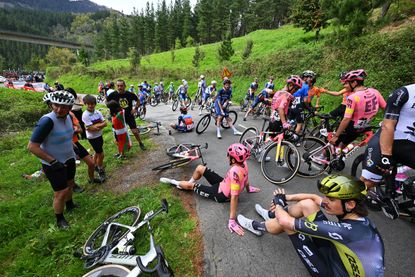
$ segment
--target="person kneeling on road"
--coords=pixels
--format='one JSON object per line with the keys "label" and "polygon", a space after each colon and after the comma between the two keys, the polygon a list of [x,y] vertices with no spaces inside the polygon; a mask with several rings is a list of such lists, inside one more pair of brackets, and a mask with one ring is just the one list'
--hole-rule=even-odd
{"label": "person kneeling on road", "polygon": [[[256,211],[266,220],[262,222],[250,220],[242,215],[238,215],[238,222],[245,228],[257,235],[261,235],[265,232],[276,234],[286,232],[311,276],[384,276],[384,245],[381,237],[375,225],[367,218],[368,212],[364,204],[364,194],[366,190],[364,183],[351,177],[336,175],[329,175],[317,184],[320,192],[324,194],[324,198],[314,194],[296,194],[286,195],[283,189],[277,189],[274,193],[273,203],[269,212],[259,205],[255,205]],[[324,213],[337,216],[338,221],[329,221]],[[286,201],[296,201],[297,203],[288,206]]]}
{"label": "person kneeling on road", "polygon": [[[215,201],[220,203],[230,201],[230,215],[228,223],[228,228],[231,231],[243,236],[244,232],[240,225],[236,221],[236,216],[239,194],[246,188],[247,192],[252,193],[261,191],[260,189],[249,185],[248,178],[248,167],[246,161],[250,155],[250,151],[243,145],[239,143],[236,143],[229,146],[227,153],[228,160],[231,167],[228,171],[225,178],[220,176],[212,170],[205,166],[199,165],[193,173],[192,178],[188,181],[179,181],[172,179],[164,178],[160,178],[160,182],[169,183],[175,186],[179,189],[188,190],[192,190],[197,194],[201,196]],[[203,176],[209,182],[211,186],[203,185],[196,182]]]}
{"label": "person kneeling on road", "polygon": [[180,109],[181,114],[178,118],[178,123],[176,124],[172,123],[171,125],[170,123],[170,127],[174,129],[184,133],[186,132],[190,132],[193,130],[194,126],[193,120],[191,115],[189,114],[187,114],[187,109],[185,106],[181,106]]}

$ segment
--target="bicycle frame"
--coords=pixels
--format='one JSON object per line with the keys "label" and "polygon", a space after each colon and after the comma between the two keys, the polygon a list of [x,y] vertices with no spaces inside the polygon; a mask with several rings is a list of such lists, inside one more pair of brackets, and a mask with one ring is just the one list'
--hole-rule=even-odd
{"label": "bicycle frame", "polygon": [[206,149],[208,148],[208,144],[206,142],[205,146],[202,147],[201,145],[194,145],[197,147],[193,148],[189,148],[186,146],[180,143],[176,149],[177,150],[183,148],[187,149],[178,153],[174,153],[172,156],[176,158],[190,158],[192,162],[193,161],[200,158],[202,160],[202,164],[205,164],[201,150],[201,148],[205,148]]}

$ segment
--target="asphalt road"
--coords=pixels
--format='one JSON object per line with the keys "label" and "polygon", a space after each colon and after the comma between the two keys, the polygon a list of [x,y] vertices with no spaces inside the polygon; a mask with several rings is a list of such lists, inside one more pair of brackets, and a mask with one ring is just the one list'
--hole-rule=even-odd
{"label": "asphalt road", "polygon": [[[257,237],[248,231],[241,237],[228,231],[227,226],[229,215],[229,203],[220,204],[195,195],[197,212],[199,217],[204,245],[205,276],[308,276],[288,237],[284,234],[277,236],[266,234],[261,237]],[[380,213],[371,211],[370,217],[377,226],[384,240],[385,248],[386,276],[415,276],[413,262],[415,251],[415,225],[404,219],[389,220]],[[172,132],[177,143],[203,143],[208,142],[209,148],[203,152],[203,156],[208,166],[220,174],[224,175],[228,168],[226,157],[226,149],[232,143],[238,141],[239,137],[234,136],[231,130],[222,131],[222,139],[218,141],[213,121],[209,127],[202,135],[198,135],[194,132],[186,134]],[[270,183],[263,177],[260,168],[260,164],[251,159],[249,163],[249,179],[251,184],[260,188],[262,192],[253,194],[241,193],[237,212],[250,218],[261,219],[255,212],[254,205],[258,203],[267,207],[272,197],[272,193],[277,186]],[[160,104],[156,108],[148,107],[147,121],[161,121],[166,128],[169,123],[177,121],[178,112],[172,112],[171,105]],[[316,179],[307,179],[296,177],[283,186],[287,193],[317,193]],[[246,123],[242,121],[243,114],[239,113],[237,124],[241,124],[247,127],[252,126],[262,127],[262,119],[253,120],[251,117]],[[196,124],[200,117],[196,112],[190,111]],[[198,163],[194,162],[189,165],[192,169],[196,167]],[[349,164],[343,172],[351,173]],[[237,126],[239,130],[243,131],[243,126]]]}

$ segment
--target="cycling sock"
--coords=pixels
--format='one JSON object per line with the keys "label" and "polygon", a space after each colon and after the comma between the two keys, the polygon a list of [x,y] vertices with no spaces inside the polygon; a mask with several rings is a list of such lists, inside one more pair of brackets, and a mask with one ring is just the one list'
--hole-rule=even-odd
{"label": "cycling sock", "polygon": [[275,212],[273,211],[268,211],[268,214],[269,218],[275,218]]}
{"label": "cycling sock", "polygon": [[260,231],[267,232],[265,224],[265,220],[264,222],[259,222],[254,220],[252,223],[253,230],[254,229]]}
{"label": "cycling sock", "polygon": [[59,213],[61,214],[55,214],[57,221],[61,220],[65,220],[63,213]]}
{"label": "cycling sock", "polygon": [[74,205],[73,199],[69,199],[71,200],[66,201],[66,207],[67,209],[71,209],[75,208],[75,203]]}
{"label": "cycling sock", "polygon": [[238,132],[239,131],[235,128],[236,127],[232,125],[232,129],[234,132]]}

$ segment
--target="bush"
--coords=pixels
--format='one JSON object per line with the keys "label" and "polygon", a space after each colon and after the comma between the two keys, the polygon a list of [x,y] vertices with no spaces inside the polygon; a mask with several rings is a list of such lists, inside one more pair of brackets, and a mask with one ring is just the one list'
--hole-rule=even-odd
{"label": "bush", "polygon": [[250,55],[251,54],[254,42],[250,39],[248,40],[247,41],[246,46],[242,55],[242,59],[247,59]]}

